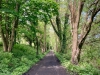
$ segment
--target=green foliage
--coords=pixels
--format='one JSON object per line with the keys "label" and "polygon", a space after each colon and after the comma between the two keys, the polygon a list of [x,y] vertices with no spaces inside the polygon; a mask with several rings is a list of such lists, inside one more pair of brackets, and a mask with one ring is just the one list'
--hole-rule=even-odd
{"label": "green foliage", "polygon": [[3,46],[3,44],[4,43],[0,42],[0,46]]}
{"label": "green foliage", "polygon": [[33,65],[37,62],[42,58],[43,58],[44,55],[41,53],[40,52],[40,56],[39,54],[37,58],[36,51],[33,47],[30,47],[26,45],[22,45],[16,44],[18,45],[15,45],[11,53],[7,52],[0,51],[0,75],[21,75],[25,72]]}
{"label": "green foliage", "polygon": [[[0,51],[0,60],[1,60],[11,59],[12,55],[12,53],[6,52],[5,53],[2,51]],[[4,59],[4,58],[5,58],[6,59]]]}
{"label": "green foliage", "polygon": [[2,51],[0,51],[0,75],[6,75],[4,74],[10,75],[8,65],[9,67],[9,64],[12,58],[12,53],[6,52],[5,53]]}
{"label": "green foliage", "polygon": [[66,69],[67,70],[69,71],[71,75],[77,74],[82,75],[99,75],[100,74],[100,70],[99,69],[94,67],[91,63],[83,62],[81,62],[77,65],[75,65],[71,64],[69,60],[70,60],[70,56],[72,55],[68,55],[71,53],[66,54],[62,54],[56,53],[57,58],[58,57],[62,64]]}
{"label": "green foliage", "polygon": [[[45,23],[47,24],[49,20],[52,16],[56,15],[58,11],[57,12],[58,8],[58,5],[55,1],[51,0],[29,0],[31,1],[26,1],[22,6],[21,4],[22,8],[21,6],[21,12],[20,10],[21,14],[20,21],[20,26],[18,31],[20,34],[18,35],[22,34],[24,35],[20,35],[26,39],[26,41],[36,43],[36,38],[41,39],[41,35],[43,32],[44,31],[41,31],[39,27],[40,27],[40,25],[44,25],[45,24],[41,24],[39,25],[39,24],[40,22]],[[39,34],[40,34],[40,35],[36,35]],[[34,45],[36,45],[35,43]]]}
{"label": "green foliage", "polygon": [[23,14],[24,12],[26,13],[22,15],[22,18],[23,22],[26,22],[26,20],[31,22],[31,24],[36,25],[38,25],[38,20],[42,21],[47,23],[50,17],[51,18],[54,14],[55,16],[58,12],[58,7],[57,3],[52,0],[29,0],[31,1],[26,1],[26,3],[22,6],[22,10]]}
{"label": "green foliage", "polygon": [[13,55],[16,57],[20,56],[18,57],[20,57],[24,55],[26,55],[26,56],[30,54],[33,55],[37,55],[35,53],[35,49],[30,47],[26,45],[27,46],[23,45],[15,45],[14,48],[14,50],[12,50]]}

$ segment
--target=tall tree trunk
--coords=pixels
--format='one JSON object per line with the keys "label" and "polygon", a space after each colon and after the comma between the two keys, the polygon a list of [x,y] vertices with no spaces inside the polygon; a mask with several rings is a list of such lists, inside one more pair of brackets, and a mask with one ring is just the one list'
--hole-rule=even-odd
{"label": "tall tree trunk", "polygon": [[[6,33],[5,36],[3,30],[2,32],[2,36],[4,40],[3,39],[4,46],[3,44],[4,48],[4,51],[8,51],[9,53],[11,51],[13,46],[15,37],[16,29],[18,27],[18,23],[19,17],[20,16],[15,17],[15,19],[13,23],[12,29],[13,30],[9,31],[9,23],[6,25],[5,26]],[[19,10],[20,6],[17,2],[16,5],[15,10],[18,14],[19,12]],[[8,21],[9,19],[7,15],[6,19],[8,23]],[[6,49],[7,50],[5,50],[5,49]]]}
{"label": "tall tree trunk", "polygon": [[62,48],[62,34],[61,21],[59,15],[57,15],[56,17],[56,21],[58,32],[58,37],[59,35],[58,39],[59,37],[60,47],[60,52]]}
{"label": "tall tree trunk", "polygon": [[[2,15],[0,13],[0,31],[1,37],[3,41],[3,47],[4,51],[7,51],[8,46],[6,42],[6,37],[5,39],[4,33],[2,29]],[[0,0],[0,9],[2,8],[1,5],[2,7],[1,3],[2,5],[2,0]]]}
{"label": "tall tree trunk", "polygon": [[[3,41],[3,47],[4,51],[7,51],[8,47],[8,45],[6,41],[6,39],[2,30],[2,28],[0,24],[0,29],[1,37]],[[1,21],[1,17],[0,15],[0,19]]]}
{"label": "tall tree trunk", "polygon": [[39,53],[39,43],[37,35],[36,38],[37,50],[36,55],[40,54]]}
{"label": "tall tree trunk", "polygon": [[55,49],[58,53],[58,37],[55,35],[56,47]]}
{"label": "tall tree trunk", "polygon": [[77,45],[78,47],[78,41],[77,43],[78,39],[78,36],[77,38],[78,34],[77,29],[77,24],[74,24],[74,26],[72,38],[72,53],[71,62],[74,64],[78,64],[78,58],[77,60],[78,54],[78,50],[79,52]]}
{"label": "tall tree trunk", "polygon": [[[50,19],[51,24],[55,32],[58,37],[60,46],[59,49],[60,52],[62,48],[62,36],[63,38],[62,33],[61,21],[60,18],[59,13],[57,14],[56,19],[56,27],[54,24],[51,19],[51,18],[48,13],[47,13]],[[61,0],[56,0],[57,3],[61,2],[59,1]],[[59,10],[58,9],[58,11],[59,11]]]}
{"label": "tall tree trunk", "polygon": [[61,51],[63,54],[66,49],[66,41],[67,43],[66,34],[67,29],[68,19],[69,17],[67,13],[65,15],[65,21],[63,29],[63,33],[62,42],[62,47]]}
{"label": "tall tree trunk", "polygon": [[[80,36],[78,39],[78,31],[77,33],[79,24],[80,20],[81,15],[80,17],[84,4],[85,0],[81,1],[82,0],[79,0],[78,7],[77,9],[76,6],[76,1],[74,1],[73,4],[72,2],[70,6],[69,4],[71,14],[71,18],[72,32],[72,53],[71,62],[74,64],[78,64],[78,63],[80,60],[80,55],[82,47],[86,39],[86,38],[88,35],[91,29],[91,26],[93,22],[94,18],[100,10],[100,7],[98,7],[100,0],[95,1],[91,4],[90,4],[89,8],[90,10],[87,11],[87,15],[86,16],[84,25],[83,25],[81,33],[79,34]],[[94,7],[91,6],[94,4]],[[91,10],[92,12],[89,11]]]}
{"label": "tall tree trunk", "polygon": [[13,26],[12,31],[11,38],[10,38],[8,47],[8,51],[9,53],[12,49],[14,41],[14,34],[15,28]]}
{"label": "tall tree trunk", "polygon": [[46,24],[45,22],[44,29],[44,52],[45,52],[47,47],[46,42]]}
{"label": "tall tree trunk", "polygon": [[[15,35],[16,31],[16,30],[18,26],[19,16],[15,17],[12,29],[11,33],[11,37],[9,41],[8,50],[9,53],[11,51],[14,44],[14,42],[16,34]],[[20,4],[18,3],[16,3],[15,11],[19,14]]]}
{"label": "tall tree trunk", "polygon": [[71,4],[69,6],[71,14],[71,18],[72,32],[72,50],[71,63],[76,64],[78,64],[79,60],[78,59],[80,51],[78,44],[78,28],[80,20],[81,13],[83,8],[84,2],[83,2],[80,0],[79,0],[78,7],[79,8],[76,8],[77,6],[76,7],[77,3],[76,1],[71,2]]}

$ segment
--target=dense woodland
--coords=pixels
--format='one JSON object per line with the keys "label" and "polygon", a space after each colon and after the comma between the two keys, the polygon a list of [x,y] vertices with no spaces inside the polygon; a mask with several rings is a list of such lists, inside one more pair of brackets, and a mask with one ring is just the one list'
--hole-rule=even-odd
{"label": "dense woodland", "polygon": [[34,64],[40,60],[49,50],[53,50],[61,62],[64,67],[73,75],[100,75],[100,0],[0,0],[0,75],[21,75],[25,72]]}

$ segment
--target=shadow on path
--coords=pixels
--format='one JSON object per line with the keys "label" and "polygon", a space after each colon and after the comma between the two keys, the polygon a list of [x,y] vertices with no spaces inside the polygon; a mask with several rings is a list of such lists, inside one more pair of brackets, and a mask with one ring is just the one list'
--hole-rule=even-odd
{"label": "shadow on path", "polygon": [[70,74],[66,72],[66,71],[60,64],[60,63],[52,51],[51,51],[42,59],[44,60],[42,60],[35,65],[31,68],[30,69],[29,71],[23,74],[24,75],[70,75]]}

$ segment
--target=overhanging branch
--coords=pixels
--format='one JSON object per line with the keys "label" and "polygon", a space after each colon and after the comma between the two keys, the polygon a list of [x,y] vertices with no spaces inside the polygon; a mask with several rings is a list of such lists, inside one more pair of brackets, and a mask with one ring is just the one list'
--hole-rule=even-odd
{"label": "overhanging branch", "polygon": [[58,32],[51,19],[49,14],[47,13],[48,16],[50,20],[50,22],[54,30],[58,37],[59,37],[59,33]]}

